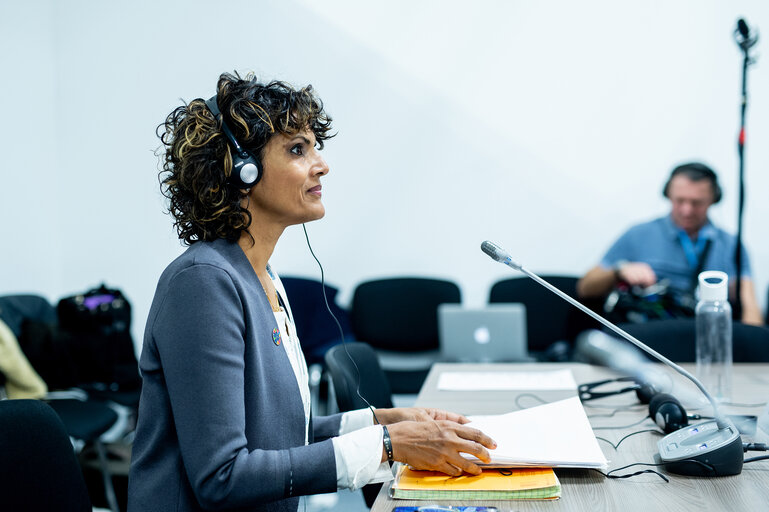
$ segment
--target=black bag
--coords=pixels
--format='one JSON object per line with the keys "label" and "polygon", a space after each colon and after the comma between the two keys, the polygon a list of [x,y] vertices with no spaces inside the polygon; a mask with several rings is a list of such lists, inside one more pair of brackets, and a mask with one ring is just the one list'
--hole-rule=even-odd
{"label": "black bag", "polygon": [[697,301],[695,295],[698,283],[698,277],[704,266],[712,241],[708,239],[698,259],[697,264],[690,277],[690,285],[688,289],[684,290],[672,287],[668,279],[662,279],[655,284],[646,288],[638,286],[631,286],[621,281],[609,295],[604,304],[604,310],[610,320],[616,323],[642,323],[650,320],[694,317]]}
{"label": "black bag", "polygon": [[624,283],[620,283],[608,296],[604,305],[604,310],[609,320],[615,323],[642,323],[650,320],[680,318],[692,318],[695,314],[696,300],[693,293],[671,287],[667,280],[663,280],[645,289],[637,286],[631,287]]}
{"label": "black bag", "polygon": [[117,333],[129,333],[131,321],[131,306],[120,290],[107,288],[104,283],[97,288],[91,289],[85,293],[64,298],[59,301],[57,308],[59,324],[61,328],[74,333],[89,333],[105,335],[111,335]]}
{"label": "black bag", "polygon": [[131,305],[120,290],[108,288],[103,284],[82,294],[62,298],[57,307],[59,335],[70,338],[70,345],[78,362],[78,376],[82,384],[95,383],[101,384],[113,390],[137,388],[140,384],[138,365],[130,332],[131,318]]}

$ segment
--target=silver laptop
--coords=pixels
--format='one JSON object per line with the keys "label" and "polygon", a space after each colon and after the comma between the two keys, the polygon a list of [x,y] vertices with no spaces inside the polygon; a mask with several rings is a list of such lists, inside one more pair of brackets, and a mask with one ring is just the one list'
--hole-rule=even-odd
{"label": "silver laptop", "polygon": [[458,304],[440,304],[438,310],[439,337],[441,352],[441,359],[445,361],[468,362],[489,362],[522,361],[530,360],[527,349],[526,312],[524,304],[506,303],[504,304],[491,304],[475,309],[466,308]]}

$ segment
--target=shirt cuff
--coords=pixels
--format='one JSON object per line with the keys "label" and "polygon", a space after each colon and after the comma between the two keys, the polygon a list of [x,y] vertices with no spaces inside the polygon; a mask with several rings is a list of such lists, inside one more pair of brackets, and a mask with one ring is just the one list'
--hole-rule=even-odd
{"label": "shirt cuff", "polygon": [[336,461],[337,479],[337,488],[355,490],[367,484],[388,481],[393,479],[393,474],[387,462],[381,463],[382,452],[383,432],[380,425],[372,425],[340,436],[332,438],[332,442]]}
{"label": "shirt cuff", "polygon": [[339,435],[343,435],[360,429],[374,425],[373,415],[370,409],[366,408],[353,411],[345,412],[342,417],[339,430]]}

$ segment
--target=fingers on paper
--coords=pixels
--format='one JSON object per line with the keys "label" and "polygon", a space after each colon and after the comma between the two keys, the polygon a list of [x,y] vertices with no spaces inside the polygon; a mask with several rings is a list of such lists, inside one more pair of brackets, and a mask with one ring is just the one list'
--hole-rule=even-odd
{"label": "fingers on paper", "polygon": [[457,434],[464,439],[472,441],[490,449],[494,449],[498,446],[495,441],[481,431],[471,427],[462,426],[462,427],[457,428]]}
{"label": "fingers on paper", "polygon": [[480,467],[473,463],[461,457],[454,458],[444,463],[439,467],[435,469],[451,476],[460,476],[466,473],[473,475],[479,475],[482,471]]}

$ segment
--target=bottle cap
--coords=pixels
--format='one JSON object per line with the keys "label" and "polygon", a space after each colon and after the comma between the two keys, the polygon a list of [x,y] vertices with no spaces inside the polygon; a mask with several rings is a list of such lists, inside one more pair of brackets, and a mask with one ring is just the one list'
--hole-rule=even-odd
{"label": "bottle cap", "polygon": [[706,271],[699,274],[699,299],[703,301],[726,301],[728,296],[728,275],[721,271]]}

